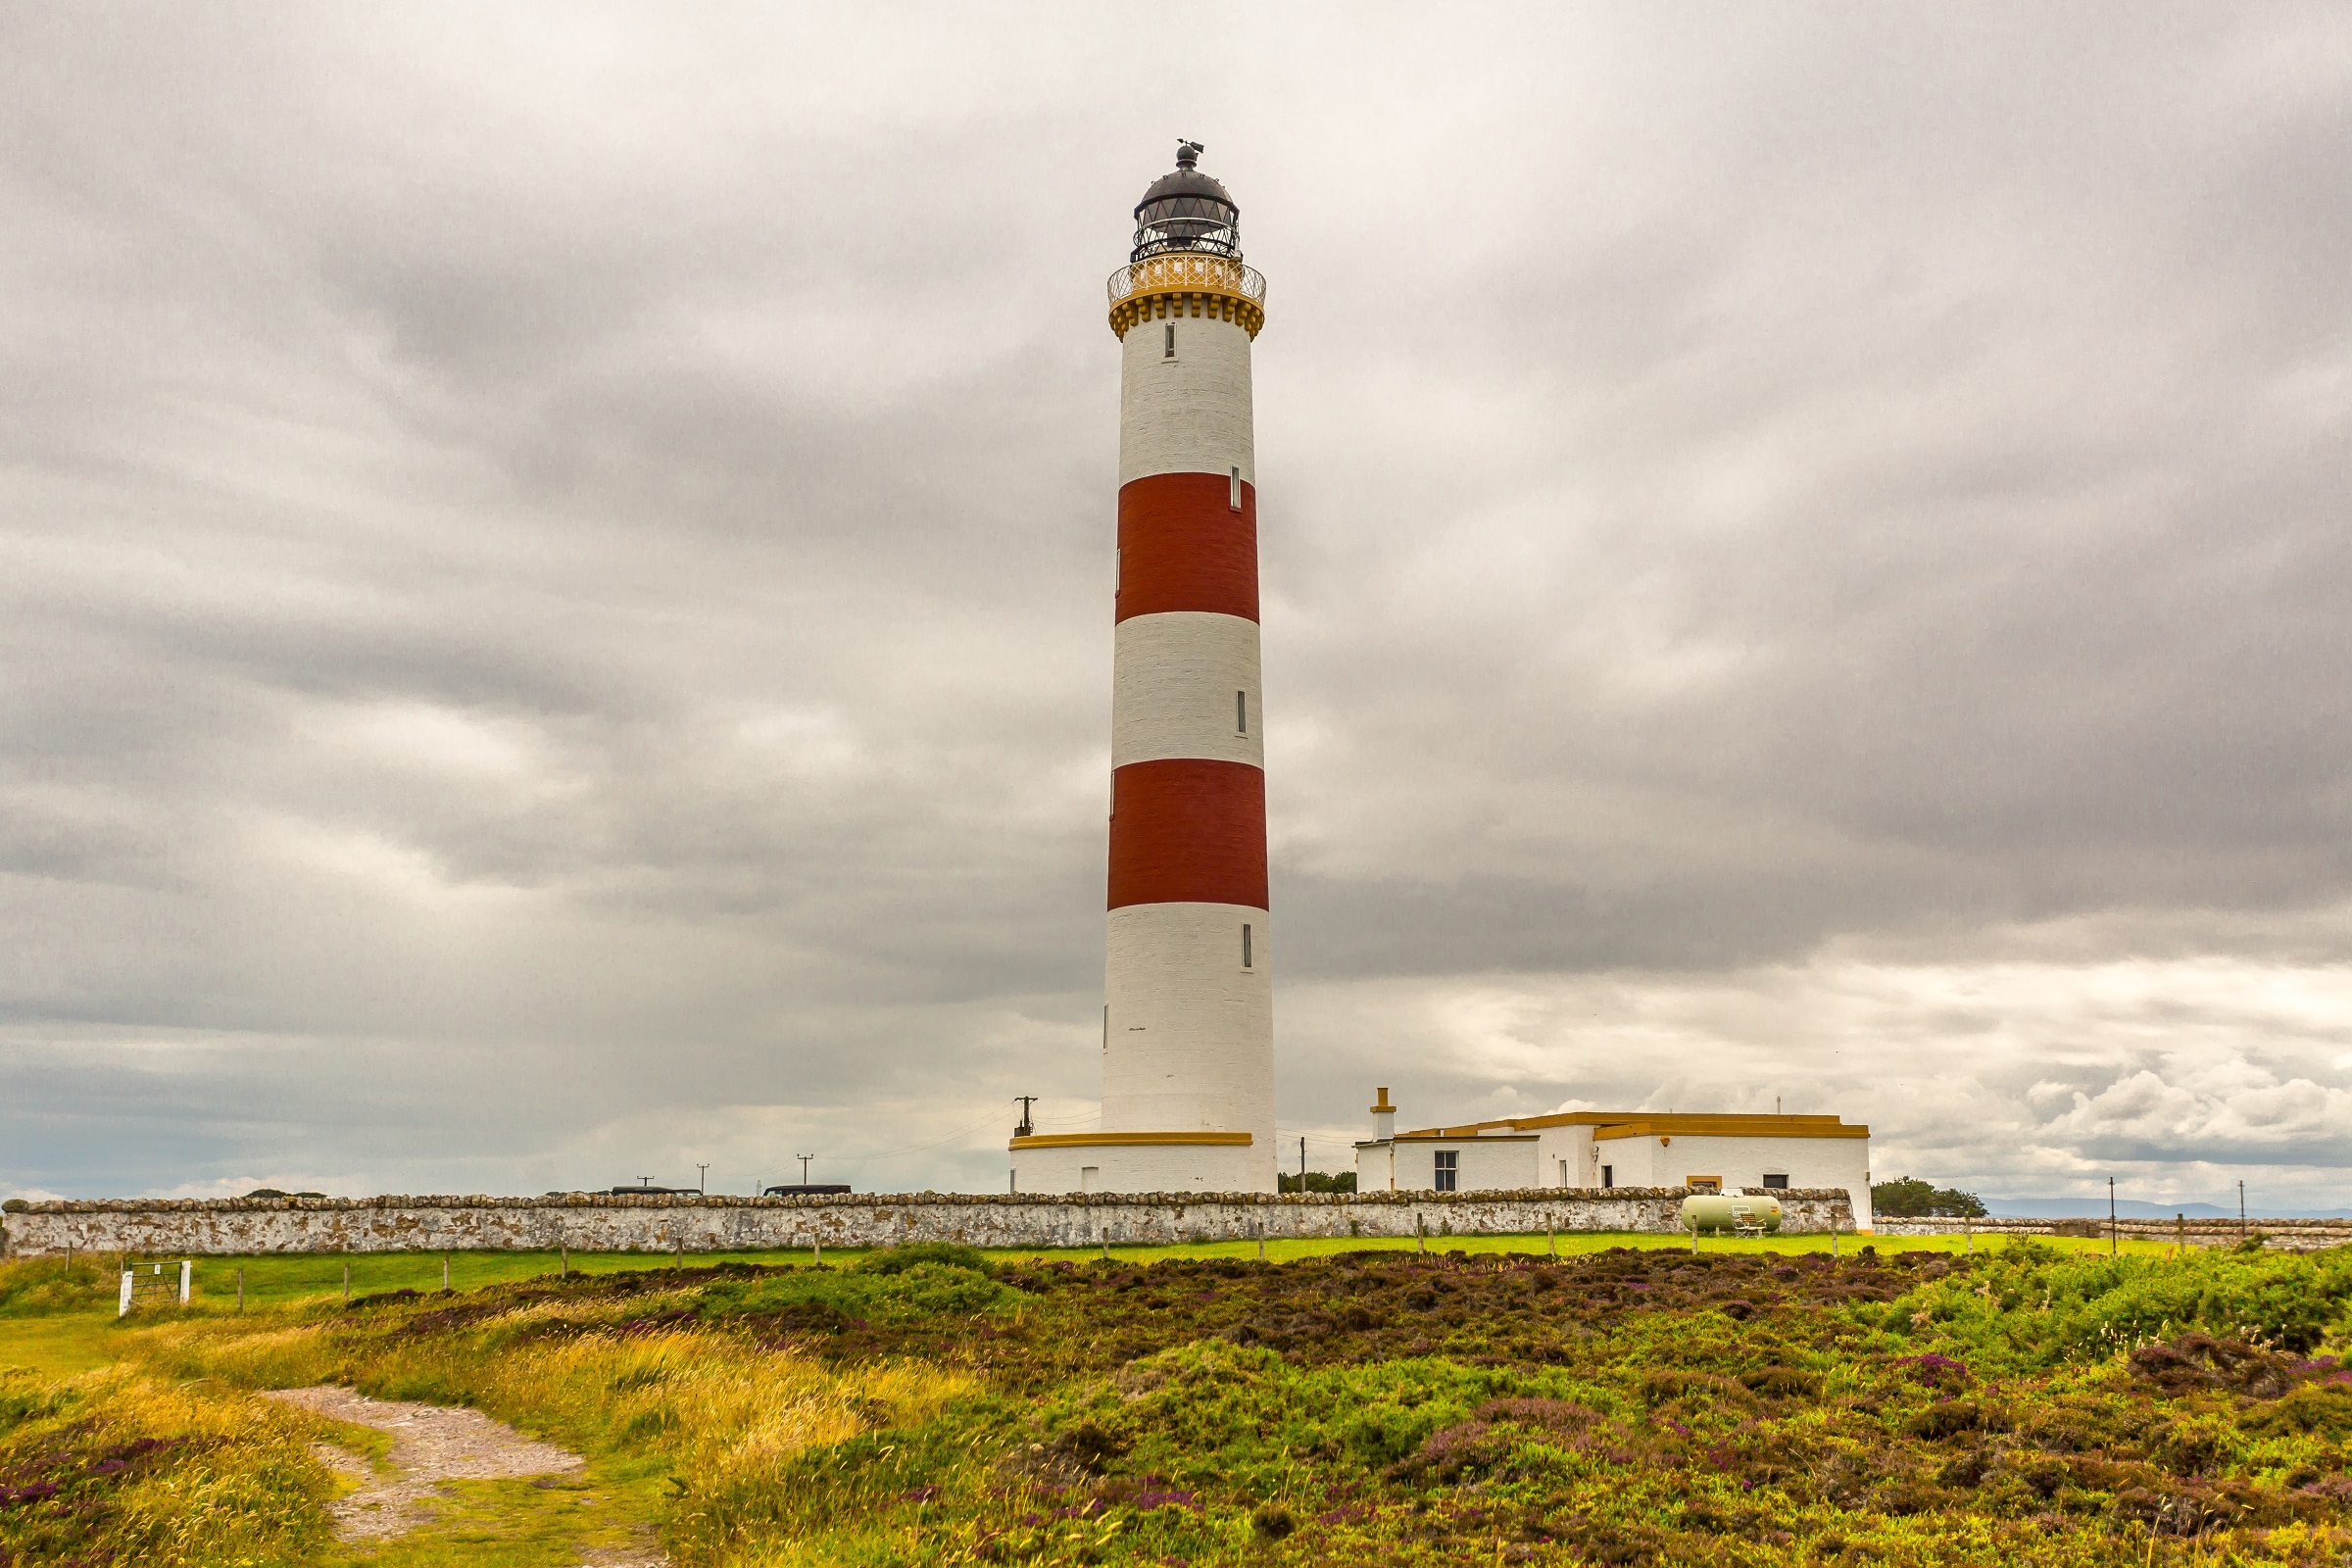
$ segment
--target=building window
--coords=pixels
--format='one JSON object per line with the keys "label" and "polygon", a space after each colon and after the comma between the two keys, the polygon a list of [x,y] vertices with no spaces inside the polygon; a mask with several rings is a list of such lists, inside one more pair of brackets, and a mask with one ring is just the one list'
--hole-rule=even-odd
{"label": "building window", "polygon": [[1246,923],[1242,927],[1242,966],[1246,969],[1252,967],[1252,927]]}
{"label": "building window", "polygon": [[1603,1189],[1610,1189],[1614,1187],[1613,1174],[1613,1165],[1604,1164],[1600,1168],[1600,1184]]}
{"label": "building window", "polygon": [[1457,1191],[1458,1173],[1458,1151],[1439,1151],[1434,1153],[1434,1190],[1442,1192]]}
{"label": "building window", "polygon": [[1243,509],[1242,480],[1239,466],[1231,467],[1229,482],[1229,511],[1239,514]]}
{"label": "building window", "polygon": [[1171,322],[1164,327],[1163,359],[1173,359],[1176,354],[1175,342],[1176,338],[1175,324]]}
{"label": "building window", "polygon": [[1249,732],[1246,691],[1237,690],[1237,732],[1246,736]]}
{"label": "building window", "polygon": [[1761,1179],[1761,1185],[1767,1190],[1788,1190],[1789,1183],[1788,1175],[1783,1173],[1765,1173]]}
{"label": "building window", "polygon": [[1123,549],[1116,549],[1114,553],[1114,597],[1121,591],[1123,577]]}

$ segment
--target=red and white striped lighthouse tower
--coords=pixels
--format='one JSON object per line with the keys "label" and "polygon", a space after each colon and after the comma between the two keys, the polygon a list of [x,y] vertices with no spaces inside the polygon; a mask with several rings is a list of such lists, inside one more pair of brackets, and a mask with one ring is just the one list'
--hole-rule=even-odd
{"label": "red and white striped lighthouse tower", "polygon": [[1200,145],[1190,142],[1138,205],[1131,262],[1109,278],[1110,324],[1121,342],[1122,371],[1102,1128],[1101,1132],[1014,1139],[1014,1187],[1032,1191],[1272,1191],[1277,1186],[1251,385],[1251,344],[1263,321],[1264,278],[1241,259],[1237,206],[1222,184],[1197,168]]}

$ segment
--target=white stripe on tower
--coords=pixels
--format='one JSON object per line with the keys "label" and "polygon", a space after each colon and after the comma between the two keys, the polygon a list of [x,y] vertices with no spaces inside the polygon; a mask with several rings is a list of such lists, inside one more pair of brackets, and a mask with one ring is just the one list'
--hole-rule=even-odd
{"label": "white stripe on tower", "polygon": [[[1255,484],[1250,355],[1252,334],[1234,323],[1189,317],[1154,317],[1122,338],[1120,484],[1161,473],[1209,473],[1225,479],[1237,466],[1244,483]],[[1166,355],[1168,328],[1175,327],[1177,355]]]}
{"label": "white stripe on tower", "polygon": [[1132,762],[1172,758],[1209,758],[1263,767],[1258,627],[1255,621],[1228,614],[1182,611],[1141,615],[1117,623],[1112,714],[1112,762],[1114,769]]}

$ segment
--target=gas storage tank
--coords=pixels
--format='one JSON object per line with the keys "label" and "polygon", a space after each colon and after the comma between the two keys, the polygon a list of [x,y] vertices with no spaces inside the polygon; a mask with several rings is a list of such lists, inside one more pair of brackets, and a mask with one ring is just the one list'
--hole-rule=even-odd
{"label": "gas storage tank", "polygon": [[1685,1229],[1699,1232],[1754,1230],[1777,1233],[1782,1223],[1782,1206],[1778,1199],[1767,1196],[1702,1194],[1686,1199],[1681,1205],[1681,1220]]}

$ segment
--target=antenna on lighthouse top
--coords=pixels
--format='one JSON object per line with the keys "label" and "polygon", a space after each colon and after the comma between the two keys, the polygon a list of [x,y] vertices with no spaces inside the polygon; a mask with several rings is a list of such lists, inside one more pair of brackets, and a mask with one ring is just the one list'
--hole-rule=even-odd
{"label": "antenna on lighthouse top", "polygon": [[1199,157],[1204,152],[1204,145],[1189,139],[1180,139],[1176,160],[1180,169],[1190,170],[1196,168]]}

